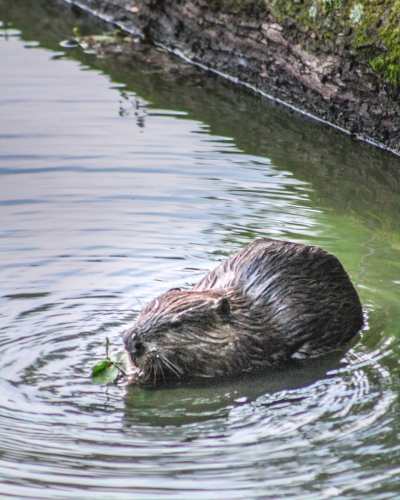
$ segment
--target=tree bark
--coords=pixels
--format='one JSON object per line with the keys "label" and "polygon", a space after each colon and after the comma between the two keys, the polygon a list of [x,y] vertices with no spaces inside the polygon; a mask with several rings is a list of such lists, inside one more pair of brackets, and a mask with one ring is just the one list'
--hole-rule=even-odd
{"label": "tree bark", "polygon": [[389,81],[385,73],[374,71],[367,55],[386,54],[388,49],[382,46],[381,40],[375,38],[367,54],[363,45],[355,46],[356,29],[340,24],[330,28],[329,37],[316,34],[316,28],[301,20],[299,8],[292,16],[274,11],[274,1],[246,0],[65,0],[97,14],[131,32],[141,35],[153,43],[161,44],[194,62],[241,82],[275,99],[333,125],[359,138],[385,147],[400,154],[400,109],[398,84]]}

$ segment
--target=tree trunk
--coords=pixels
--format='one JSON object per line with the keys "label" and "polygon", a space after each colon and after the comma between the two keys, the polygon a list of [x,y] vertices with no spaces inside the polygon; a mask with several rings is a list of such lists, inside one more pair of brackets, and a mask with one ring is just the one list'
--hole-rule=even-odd
{"label": "tree trunk", "polygon": [[400,16],[396,0],[387,2],[369,1],[357,2],[323,1],[225,0],[65,0],[71,3],[90,10],[131,32],[139,33],[151,41],[175,50],[188,59],[243,83],[293,107],[338,127],[362,139],[379,144],[400,154],[400,106],[399,99],[400,65],[400,35],[396,38]]}

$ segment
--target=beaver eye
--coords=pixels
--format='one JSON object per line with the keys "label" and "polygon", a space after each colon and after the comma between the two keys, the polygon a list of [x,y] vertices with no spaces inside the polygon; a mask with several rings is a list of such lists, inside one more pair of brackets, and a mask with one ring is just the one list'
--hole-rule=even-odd
{"label": "beaver eye", "polygon": [[177,328],[181,326],[182,322],[182,321],[179,320],[175,320],[170,323],[170,327],[175,328]]}

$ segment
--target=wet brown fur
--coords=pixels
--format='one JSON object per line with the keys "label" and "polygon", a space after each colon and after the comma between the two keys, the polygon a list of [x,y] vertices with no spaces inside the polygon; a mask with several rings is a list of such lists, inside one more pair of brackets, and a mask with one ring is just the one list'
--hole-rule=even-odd
{"label": "wet brown fur", "polygon": [[347,274],[337,258],[318,247],[268,239],[257,239],[218,266],[190,290],[172,289],[152,301],[142,310],[133,326],[124,335],[125,346],[139,370],[138,382],[156,385],[172,379],[209,378],[234,375],[284,363],[294,357],[311,357],[342,347],[361,329],[363,322],[362,308],[357,294]]}

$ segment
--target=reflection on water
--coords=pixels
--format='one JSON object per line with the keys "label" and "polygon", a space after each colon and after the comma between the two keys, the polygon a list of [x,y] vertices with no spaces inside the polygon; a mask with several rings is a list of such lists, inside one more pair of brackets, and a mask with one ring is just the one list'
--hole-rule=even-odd
{"label": "reflection on water", "polygon": [[[399,226],[400,161],[269,105],[148,49],[127,60],[118,57],[97,59],[77,49],[64,53],[58,41],[68,38],[75,24],[83,31],[100,29],[83,18],[57,14],[54,4],[44,1],[0,0],[0,109],[0,286],[0,472],[5,498],[158,498],[276,498],[281,496],[307,498],[395,498],[399,472],[398,391],[400,251]],[[339,256],[355,281],[369,317],[369,327],[349,353],[254,376],[207,385],[184,386],[159,390],[94,386],[88,377],[93,360],[103,355],[106,335],[120,349],[120,333],[144,302],[167,288],[191,284],[222,258],[260,234],[320,244]]]}

